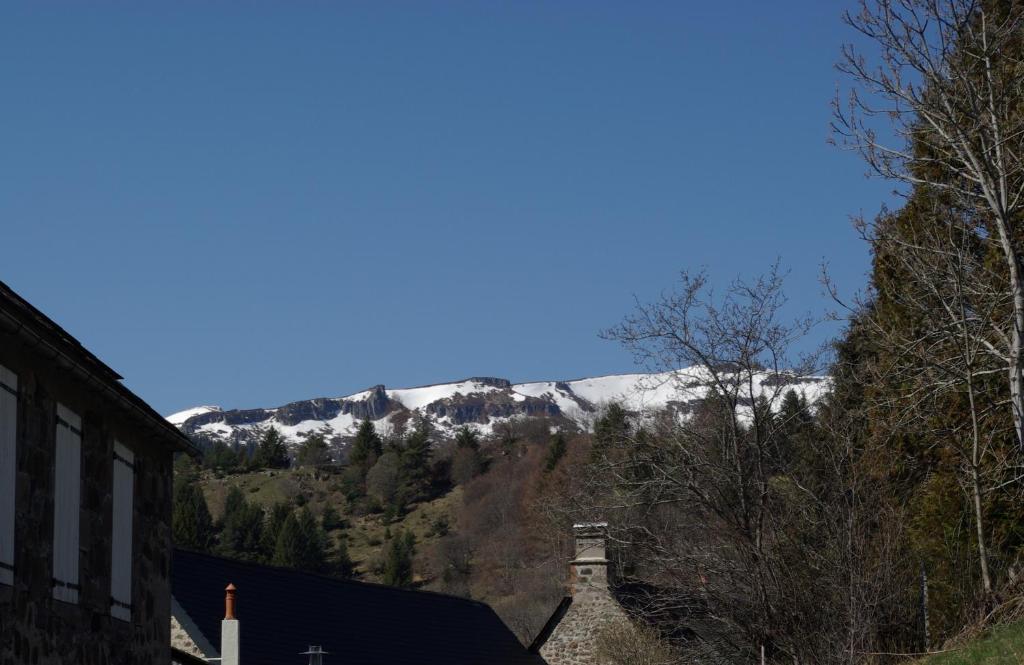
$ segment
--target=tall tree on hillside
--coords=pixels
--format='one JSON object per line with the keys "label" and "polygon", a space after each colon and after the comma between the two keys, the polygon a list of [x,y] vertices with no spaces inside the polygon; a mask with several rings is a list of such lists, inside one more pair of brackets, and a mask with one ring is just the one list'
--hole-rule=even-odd
{"label": "tall tree on hillside", "polygon": [[307,506],[298,512],[298,522],[305,541],[305,547],[303,551],[303,569],[325,573],[328,555],[327,536],[319,521],[314,516]]}
{"label": "tall tree on hillside", "polygon": [[192,482],[198,481],[200,476],[200,465],[194,458],[189,455],[182,453],[176,455],[173,466],[173,479],[175,492],[181,483]]}
{"label": "tall tree on hillside", "polygon": [[319,468],[329,464],[331,460],[329,447],[323,433],[319,432],[305,434],[305,438],[299,445],[296,457],[296,464],[301,467]]}
{"label": "tall tree on hillside", "polygon": [[468,447],[457,447],[452,456],[449,471],[450,480],[452,484],[459,485],[465,484],[480,474],[483,467],[483,461],[482,456],[479,450]]}
{"label": "tall tree on hillside", "polygon": [[275,469],[288,467],[290,462],[285,438],[276,427],[271,426],[262,433],[253,458],[253,467],[258,468],[268,468]]}
{"label": "tall tree on hillside", "polygon": [[455,440],[457,448],[464,449],[479,450],[480,445],[479,436],[475,430],[466,425],[459,428],[456,434]]}
{"label": "tall tree on hillside", "polygon": [[[875,173],[910,186],[935,190],[979,222],[971,229],[984,254],[998,258],[1009,302],[1005,317],[995,317],[983,349],[1002,365],[1007,381],[1010,411],[1018,444],[1024,446],[1024,236],[1018,231],[1024,208],[1024,114],[1021,107],[1024,88],[1024,67],[1020,66],[1023,8],[1020,3],[989,0],[862,0],[859,11],[846,14],[846,21],[881,53],[877,60],[865,57],[852,46],[846,46],[839,68],[851,78],[854,88],[845,105],[837,97],[833,125],[837,141],[859,151]],[[897,142],[885,140],[892,130]]]}
{"label": "tall tree on hillside", "polygon": [[385,551],[385,557],[382,578],[382,582],[387,585],[404,588],[411,587],[413,582],[413,557],[415,553],[415,538],[411,532],[399,530],[387,543]]}
{"label": "tall tree on hillside", "polygon": [[262,554],[264,512],[258,505],[248,503],[239,487],[231,487],[226,498],[219,547],[222,554],[229,557],[255,561],[260,559]]}
{"label": "tall tree on hillside", "polygon": [[214,532],[213,523],[204,495],[196,482],[180,482],[175,491],[172,514],[172,539],[176,546],[199,551],[207,551],[211,545]]}
{"label": "tall tree on hillside", "polygon": [[567,445],[565,437],[560,430],[551,436],[547,453],[545,457],[544,466],[545,471],[549,472],[553,471],[564,456],[567,451]]}
{"label": "tall tree on hillside", "polygon": [[970,216],[946,204],[931,188],[918,187],[903,210],[880,221],[875,232],[866,233],[875,255],[873,278],[876,306],[863,309],[862,318],[885,347],[886,368],[872,382],[890,386],[876,412],[887,412],[894,427],[943,452],[933,456],[932,470],[955,476],[969,496],[979,576],[984,596],[991,597],[993,586],[988,544],[990,527],[985,508],[989,487],[1005,488],[1014,475],[1012,462],[1020,456],[1006,444],[1005,426],[1013,422],[997,404],[1006,394],[994,380],[1002,365],[986,348],[998,343],[991,334],[992,320],[1009,310],[1009,294],[999,287],[1000,277],[992,273],[982,245],[978,243]]}
{"label": "tall tree on hillside", "polygon": [[346,539],[343,537],[336,542],[328,556],[329,575],[343,579],[351,579],[355,574],[355,566],[350,556],[347,545]]}
{"label": "tall tree on hillside", "polygon": [[456,447],[451,459],[449,473],[451,482],[456,485],[465,483],[480,474],[484,465],[484,460],[480,450],[480,443],[479,436],[474,429],[464,425],[457,431],[455,441]]}
{"label": "tall tree on hillside", "polygon": [[405,502],[418,500],[424,498],[428,493],[431,480],[431,452],[432,444],[429,424],[424,420],[420,420],[411,433],[407,435],[401,450],[402,492],[405,498]]}
{"label": "tall tree on hillside", "polygon": [[[859,13],[847,16],[847,22],[878,46],[882,59],[876,66],[849,47],[840,66],[857,86],[847,108],[836,107],[836,131],[843,143],[860,151],[875,172],[909,186],[905,205],[896,212],[883,211],[874,221],[858,220],[858,226],[873,251],[872,299],[857,310],[857,320],[877,341],[876,361],[862,367],[881,464],[902,475],[905,500],[913,520],[912,545],[931,570],[933,593],[946,596],[932,611],[933,627],[954,631],[981,595],[986,606],[994,601],[996,588],[1009,572],[1002,562],[1022,544],[1015,528],[1022,489],[1018,472],[1024,440],[1024,400],[1022,342],[1024,319],[1024,234],[1019,233],[1024,206],[1024,69],[1020,65],[1024,49],[1024,4],[986,0],[917,2],[864,2]],[[885,143],[876,120],[891,126],[902,145]],[[952,523],[969,524],[971,528],[941,532]]]}
{"label": "tall tree on hillside", "polygon": [[622,444],[622,442],[630,439],[632,435],[628,414],[622,405],[617,402],[612,402],[606,406],[594,425],[594,431],[592,453],[597,456],[603,449]]}
{"label": "tall tree on hillside", "polygon": [[236,472],[239,468],[240,460],[239,450],[226,442],[218,440],[214,442],[211,448],[204,454],[203,459],[204,466],[213,470],[228,474]]}
{"label": "tall tree on hillside", "polygon": [[271,562],[274,565],[292,568],[299,568],[303,560],[304,536],[297,517],[293,512],[289,512],[283,522],[275,540],[275,547]]}
{"label": "tall tree on hillside", "polygon": [[361,423],[350,449],[348,459],[350,464],[360,469],[363,478],[383,452],[383,442],[378,434],[372,421],[365,419]]}
{"label": "tall tree on hillside", "polygon": [[294,510],[288,503],[280,502],[271,506],[266,515],[266,520],[262,531],[261,546],[262,560],[273,563],[278,539],[288,517]]}
{"label": "tall tree on hillside", "polygon": [[807,448],[814,445],[813,441],[815,433],[814,418],[806,396],[790,389],[784,395],[776,416],[779,428],[781,429],[779,457],[783,468],[806,460]]}
{"label": "tall tree on hillside", "polygon": [[341,516],[333,505],[329,504],[324,507],[324,510],[321,517],[321,523],[325,531],[329,532],[343,528],[345,525],[345,521]]}
{"label": "tall tree on hillside", "polygon": [[394,505],[398,500],[402,482],[402,462],[398,452],[388,451],[381,456],[367,474],[366,481],[367,492],[384,507]]}
{"label": "tall tree on hillside", "polygon": [[496,435],[502,455],[508,457],[518,457],[521,449],[520,443],[522,436],[515,420],[509,420],[507,421],[499,422],[496,427]]}
{"label": "tall tree on hillside", "polygon": [[304,508],[297,513],[290,513],[285,519],[278,535],[273,558],[273,564],[311,572],[325,572],[327,559],[326,548],[326,536],[320,526],[307,508]]}

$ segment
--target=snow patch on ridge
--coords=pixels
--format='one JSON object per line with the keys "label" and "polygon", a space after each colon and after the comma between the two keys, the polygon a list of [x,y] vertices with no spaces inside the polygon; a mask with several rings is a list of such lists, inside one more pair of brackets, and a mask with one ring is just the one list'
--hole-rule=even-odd
{"label": "snow patch on ridge", "polygon": [[199,406],[188,409],[166,416],[166,420],[175,426],[179,426],[192,417],[212,412],[219,412],[223,410],[218,406]]}
{"label": "snow patch on ridge", "polygon": [[503,389],[473,381],[465,381],[457,383],[439,384],[407,389],[386,390],[389,398],[397,401],[410,410],[419,410],[435,402],[453,397],[457,395],[466,395],[499,391]]}

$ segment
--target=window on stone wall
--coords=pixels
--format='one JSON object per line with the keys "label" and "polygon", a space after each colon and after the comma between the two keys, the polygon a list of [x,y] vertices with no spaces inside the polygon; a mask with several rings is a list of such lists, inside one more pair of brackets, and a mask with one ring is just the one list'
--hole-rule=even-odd
{"label": "window on stone wall", "polygon": [[113,482],[112,495],[113,499],[111,567],[111,616],[130,622],[131,616],[133,521],[134,469],[134,453],[120,442],[115,442],[113,453]]}
{"label": "window on stone wall", "polygon": [[79,594],[79,561],[81,477],[81,417],[62,405],[57,405],[54,486],[53,559],[53,597],[64,602],[77,603]]}
{"label": "window on stone wall", "polygon": [[14,570],[15,504],[17,433],[18,382],[16,374],[0,365],[0,584],[13,585]]}

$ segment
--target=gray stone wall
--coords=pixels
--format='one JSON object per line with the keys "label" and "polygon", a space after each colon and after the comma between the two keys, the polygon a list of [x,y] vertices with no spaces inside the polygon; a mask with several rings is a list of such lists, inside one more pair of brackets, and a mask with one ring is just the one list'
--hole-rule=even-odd
{"label": "gray stone wall", "polygon": [[[89,386],[53,361],[12,337],[0,333],[0,363],[18,374],[19,387],[14,586],[0,585],[0,665],[108,665],[161,665],[170,663],[170,529],[172,458],[169,450],[104,397],[99,387]],[[51,598],[54,463],[56,428],[55,411],[58,401],[82,416],[82,443],[79,581],[81,587],[78,604],[62,603]],[[132,615],[129,623],[110,617],[110,592],[113,444],[115,437],[135,452],[135,479],[133,536]]]}
{"label": "gray stone wall", "polygon": [[568,586],[572,601],[563,617],[540,648],[539,653],[549,665],[598,665],[600,661],[597,655],[596,643],[600,632],[610,625],[629,623],[628,617],[611,593],[609,587],[608,562],[605,556],[603,531],[577,526],[576,547],[577,559],[570,564],[570,577]]}
{"label": "gray stone wall", "polygon": [[202,658],[216,658],[220,655],[212,646],[207,638],[201,632],[190,617],[172,595],[171,608],[172,614],[170,632],[171,646],[187,654]]}

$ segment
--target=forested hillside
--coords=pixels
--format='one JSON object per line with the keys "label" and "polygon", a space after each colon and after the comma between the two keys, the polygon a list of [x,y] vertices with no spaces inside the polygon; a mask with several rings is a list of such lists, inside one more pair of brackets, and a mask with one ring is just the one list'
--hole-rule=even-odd
{"label": "forested hillside", "polygon": [[364,421],[342,464],[324,454],[321,439],[308,442],[290,458],[276,429],[266,430],[253,456],[221,447],[208,452],[200,465],[184,456],[176,464],[174,536],[177,545],[243,559],[400,586],[432,589],[488,601],[525,642],[531,641],[563,594],[570,533],[547,505],[574,460],[589,446],[589,436],[549,434],[547,428],[528,423],[506,429],[504,435],[483,440],[470,428],[463,428],[453,442],[440,443],[425,426],[387,438],[379,437],[370,421]]}
{"label": "forested hillside", "polygon": [[[683,272],[679,282],[654,302],[642,303],[603,336],[632,350],[639,366],[683,387],[701,385],[701,398],[682,405],[605,404],[573,431],[511,417],[503,428],[479,434],[469,421],[453,438],[436,436],[426,421],[414,419],[381,437],[367,420],[341,455],[314,433],[289,452],[274,429],[261,430],[258,447],[214,447],[201,474],[180,464],[174,537],[182,544],[237,556],[467,595],[489,601],[525,642],[535,635],[560,596],[568,557],[568,526],[575,521],[609,521],[617,589],[645,633],[648,651],[685,662],[860,663],[896,662],[944,651],[933,662],[970,662],[964,640],[985,633],[989,644],[1018,644],[1013,623],[1021,620],[1024,524],[1024,5],[1016,0],[872,0],[846,16],[860,46],[845,48],[839,66],[846,87],[834,106],[833,139],[863,157],[871,174],[891,180],[901,203],[855,222],[872,257],[867,287],[853,302],[838,295],[850,289],[823,279],[843,331],[826,350],[808,355],[808,338],[820,320],[788,316],[782,267],[768,267],[762,276],[712,286],[705,272]],[[829,374],[829,391],[814,400],[792,378]],[[608,652],[609,663],[655,662]]]}

